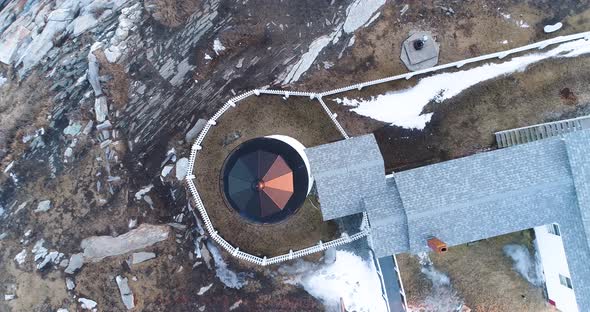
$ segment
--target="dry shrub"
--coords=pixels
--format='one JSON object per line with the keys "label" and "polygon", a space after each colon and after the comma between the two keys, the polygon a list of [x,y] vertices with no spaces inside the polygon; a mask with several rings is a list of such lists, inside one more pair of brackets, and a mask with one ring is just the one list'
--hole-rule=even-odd
{"label": "dry shrub", "polygon": [[95,54],[100,63],[99,70],[100,75],[107,75],[111,76],[111,79],[105,83],[101,83],[101,86],[112,102],[115,108],[119,110],[125,107],[128,101],[129,83],[128,76],[123,65],[116,63],[109,63],[102,51],[96,51]]}
{"label": "dry shrub", "polygon": [[162,24],[169,27],[178,27],[191,15],[201,7],[201,0],[146,0],[145,6],[150,9],[153,18]]}

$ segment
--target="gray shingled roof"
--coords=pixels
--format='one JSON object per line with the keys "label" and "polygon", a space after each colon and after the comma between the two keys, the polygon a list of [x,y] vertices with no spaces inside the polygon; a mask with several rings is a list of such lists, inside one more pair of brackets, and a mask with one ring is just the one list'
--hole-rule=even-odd
{"label": "gray shingled roof", "polygon": [[362,197],[383,192],[385,185],[385,179],[383,159],[373,135],[366,135],[310,148],[305,151],[310,163],[311,172],[316,184],[324,221],[349,215],[363,211]]}
{"label": "gray shingled roof", "polygon": [[[358,155],[360,149],[353,144],[356,139],[362,139],[364,150],[378,151],[376,142],[365,137],[351,139],[326,149],[318,146],[310,159],[313,174],[319,174],[318,189],[322,211],[331,218],[346,215],[349,210],[356,214],[366,209],[371,227],[371,245],[377,258],[402,252],[416,252],[429,251],[425,241],[432,235],[453,246],[551,223],[559,223],[578,305],[581,311],[590,311],[590,267],[586,264],[590,256],[590,149],[590,129],[567,134],[560,138],[552,138],[508,148],[484,153],[397,173],[386,180],[383,176],[383,163],[374,160],[375,155]],[[359,162],[355,165],[336,159],[329,160],[331,168],[323,171],[318,167],[321,154],[329,151],[346,155],[349,148]],[[345,196],[334,196],[329,188],[334,184],[354,189],[365,190],[367,186],[358,185],[366,181],[376,186],[376,179],[383,179],[384,187]],[[364,157],[371,159],[366,168],[359,161]],[[340,168],[351,166],[358,170],[344,170]],[[334,212],[339,207],[347,208]],[[373,178],[363,175],[372,174]]]}

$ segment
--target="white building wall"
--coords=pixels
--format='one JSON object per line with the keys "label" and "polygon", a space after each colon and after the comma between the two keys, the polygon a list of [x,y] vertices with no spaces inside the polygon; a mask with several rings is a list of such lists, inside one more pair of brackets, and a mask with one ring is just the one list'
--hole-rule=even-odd
{"label": "white building wall", "polygon": [[557,309],[564,312],[579,312],[575,297],[574,290],[562,285],[560,282],[559,274],[571,278],[568,266],[565,252],[561,236],[552,234],[548,229],[548,225],[534,228],[536,239],[537,248],[539,253],[543,268],[548,298],[555,302]]}

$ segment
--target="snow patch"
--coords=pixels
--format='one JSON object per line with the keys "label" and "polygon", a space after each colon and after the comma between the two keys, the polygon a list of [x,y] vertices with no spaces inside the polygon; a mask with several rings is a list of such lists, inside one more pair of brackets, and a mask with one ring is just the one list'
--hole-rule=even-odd
{"label": "snow patch", "polygon": [[[563,26],[564,25],[560,22],[557,23],[552,25],[548,25],[544,26],[544,32],[547,33],[551,33],[556,31],[562,28]],[[0,84],[1,86],[1,82]]]}
{"label": "snow patch", "polygon": [[[355,0],[347,9],[347,16],[343,26],[343,30],[347,33],[351,33],[367,23],[372,17],[377,18],[372,15],[385,3],[385,0]],[[379,12],[378,14],[374,16],[378,16]]]}
{"label": "snow patch", "polygon": [[213,285],[213,283],[212,283],[207,286],[205,286],[201,287],[197,294],[198,295],[200,296],[207,292]]}
{"label": "snow patch", "polygon": [[459,94],[464,90],[481,82],[513,73],[526,70],[527,66],[540,61],[552,58],[568,58],[590,53],[590,45],[584,38],[562,44],[544,53],[537,53],[516,57],[503,63],[489,63],[467,70],[437,74],[420,79],[415,86],[404,90],[390,92],[367,99],[355,99],[343,98],[334,100],[338,103],[355,107],[351,110],[367,117],[401,127],[423,129],[430,120],[432,113],[422,113],[425,105],[431,102],[440,103]]}
{"label": "snow patch", "polygon": [[316,39],[311,43],[307,52],[303,54],[298,62],[293,66],[285,79],[283,83],[288,83],[297,81],[311,66],[321,51],[332,41],[333,37],[328,35],[327,36],[323,36]]}
{"label": "snow patch", "polygon": [[97,302],[94,301],[86,298],[79,298],[78,301],[79,302],[81,303],[81,308],[84,309],[89,310],[93,309],[97,306]]}
{"label": "snow patch", "polygon": [[217,55],[220,55],[220,52],[224,51],[226,49],[218,38],[217,37],[214,41],[213,45],[213,49]]}
{"label": "snow patch", "polygon": [[412,307],[415,309],[408,309],[411,310],[421,310],[437,312],[456,311],[462,311],[464,303],[452,286],[450,279],[446,274],[436,269],[433,264],[427,253],[422,253],[418,255],[421,271],[432,283],[432,286],[430,292],[423,302],[419,302],[417,307]]}
{"label": "snow patch", "polygon": [[359,256],[347,251],[336,250],[335,262],[322,265],[317,265],[300,260],[295,266],[280,268],[283,273],[293,274],[292,278],[286,282],[303,286],[306,291],[316,298],[322,301],[329,311],[336,310],[340,303],[341,297],[348,311],[387,311],[386,304],[382,297],[381,283],[373,262],[366,262]]}
{"label": "snow patch", "polygon": [[221,254],[219,250],[215,245],[208,241],[207,246],[215,263],[216,275],[223,284],[227,287],[237,289],[241,288],[247,284],[246,276],[245,272],[237,273],[227,268],[227,263],[223,259]]}
{"label": "snow patch", "polygon": [[23,265],[26,259],[27,254],[27,250],[25,249],[24,249],[16,255],[14,259],[21,267]]}
{"label": "snow patch", "polygon": [[150,192],[153,187],[153,184],[151,184],[147,186],[135,193],[135,198],[136,200],[140,200],[144,197],[143,196]]}
{"label": "snow patch", "polygon": [[503,247],[504,253],[513,260],[513,269],[517,272],[530,283],[535,286],[543,286],[543,279],[540,275],[534,260],[529,251],[526,247],[522,245],[512,244],[508,244]]}
{"label": "snow patch", "polygon": [[0,87],[4,84],[6,83],[7,79],[8,78],[6,78],[1,75],[0,76]]}

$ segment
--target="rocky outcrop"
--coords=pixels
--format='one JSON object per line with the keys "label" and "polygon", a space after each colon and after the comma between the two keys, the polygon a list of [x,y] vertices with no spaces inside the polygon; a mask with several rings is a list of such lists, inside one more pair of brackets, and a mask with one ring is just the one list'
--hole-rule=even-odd
{"label": "rocky outcrop", "polygon": [[120,255],[148,247],[156,243],[164,240],[168,238],[170,230],[169,226],[165,225],[159,226],[156,225],[142,224],[138,228],[116,237],[106,236],[96,236],[87,238],[82,241],[80,245],[83,250],[83,256],[85,261],[96,262],[101,260],[106,257]]}

